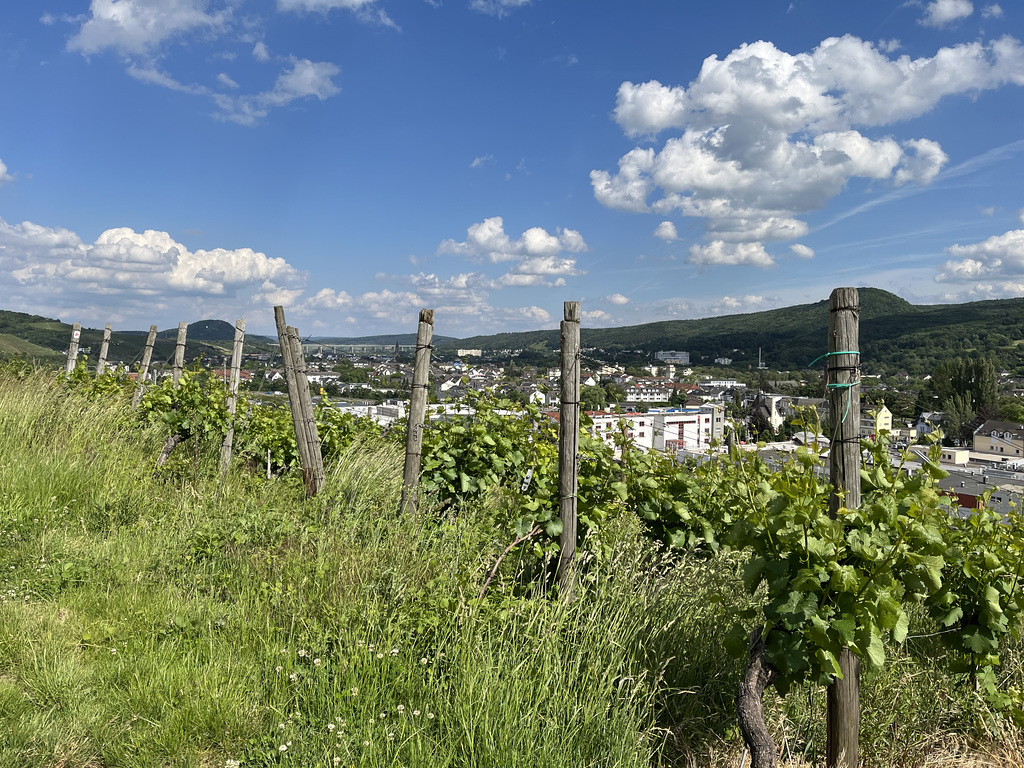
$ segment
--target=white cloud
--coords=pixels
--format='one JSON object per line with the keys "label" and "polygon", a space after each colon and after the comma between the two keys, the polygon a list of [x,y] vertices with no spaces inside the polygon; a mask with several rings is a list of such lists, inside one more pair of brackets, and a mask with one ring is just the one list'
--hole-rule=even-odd
{"label": "white cloud", "polygon": [[[691,250],[691,262],[772,265],[760,243],[803,237],[809,230],[800,215],[822,208],[856,178],[899,185],[931,183],[949,159],[938,143],[926,138],[897,139],[890,136],[869,136],[863,129],[875,129],[925,114],[947,95],[970,94],[1008,84],[1024,85],[1024,47],[1013,37],[940,49],[933,58],[888,57],[892,42],[877,45],[849,36],[827,39],[811,52],[791,55],[764,41],[741,46],[723,58],[707,57],[696,79],[687,86],[624,82],[619,88],[614,116],[627,136],[651,138],[671,128],[680,132],[666,139],[660,149],[638,146],[619,158],[617,173],[594,169],[590,174],[595,198],[607,208],[704,218],[709,244]],[[747,249],[725,248],[725,243],[758,245]]]}
{"label": "white cloud", "polygon": [[809,259],[815,256],[814,250],[805,245],[797,243],[790,246],[791,252],[798,257],[804,259]]}
{"label": "white cloud", "polygon": [[974,12],[973,3],[969,0],[934,0],[925,7],[925,16],[918,22],[925,26],[940,27],[969,16]]}
{"label": "white cloud", "polygon": [[759,295],[748,294],[740,297],[723,296],[720,300],[710,303],[709,310],[714,314],[723,314],[754,311],[766,308],[778,300],[774,297],[766,297]]}
{"label": "white cloud", "polygon": [[622,294],[618,293],[614,293],[604,297],[604,300],[615,305],[622,306],[630,303],[630,299]]}
{"label": "white cloud", "polygon": [[884,39],[879,41],[877,46],[879,50],[885,53],[892,53],[901,48],[902,44],[900,40],[895,38],[890,39]]}
{"label": "white cloud", "polygon": [[503,229],[503,217],[495,216],[470,226],[467,230],[467,239],[463,242],[457,242],[452,239],[445,240],[438,246],[437,254],[462,255],[472,261],[488,261],[493,263],[546,256],[553,256],[562,251],[576,253],[589,250],[579,231],[558,228],[553,236],[540,226],[526,230],[518,240],[512,241]]}
{"label": "white cloud", "polygon": [[981,215],[990,217],[994,215],[996,210],[995,206],[990,206],[986,207],[982,207],[979,211]]}
{"label": "white cloud", "polygon": [[530,0],[470,0],[469,7],[473,10],[490,15],[501,17],[507,15],[510,11],[530,4]]}
{"label": "white cloud", "polygon": [[217,81],[222,85],[226,87],[235,89],[239,88],[238,83],[233,80],[230,76],[225,73],[219,73],[217,76]]}
{"label": "white cloud", "polygon": [[280,258],[272,258],[248,248],[228,249],[220,248],[190,250],[164,232],[150,230],[140,233],[126,227],[106,230],[92,243],[84,243],[76,233],[63,228],[46,227],[29,222],[10,224],[0,218],[0,305],[59,315],[74,313],[83,321],[135,317],[142,324],[152,321],[152,313],[172,309],[198,317],[228,307],[227,313],[293,301],[304,288],[305,275]]}
{"label": "white cloud", "polygon": [[997,4],[992,4],[988,6],[985,6],[982,10],[982,14],[983,18],[1002,18],[1004,14],[1003,9]]}
{"label": "white cloud", "polygon": [[253,125],[266,116],[271,109],[285,106],[297,100],[312,98],[322,101],[340,91],[333,79],[341,72],[338,66],[329,62],[314,62],[307,59],[297,59],[293,57],[290,61],[290,67],[281,72],[272,89],[253,95],[236,96],[225,94],[209,94],[219,109],[217,118],[245,125]]}
{"label": "white cloud", "polygon": [[89,55],[112,47],[123,53],[136,54],[148,53],[167,40],[198,30],[213,34],[221,33],[231,19],[230,4],[222,2],[219,10],[207,12],[208,0],[91,0],[90,14],[77,33],[68,40],[68,48]]}
{"label": "white cloud", "polygon": [[1,159],[0,162],[0,184],[7,182],[13,181],[13,176],[8,173],[8,168]]}
{"label": "white cloud", "polygon": [[471,168],[478,168],[483,166],[493,160],[493,155],[489,154],[488,155],[480,156],[474,158],[470,165]]}
{"label": "white cloud", "polygon": [[269,61],[270,57],[269,50],[264,41],[258,41],[254,46],[252,53],[253,57],[257,60],[263,62]]}
{"label": "white cloud", "polygon": [[775,266],[775,262],[759,242],[745,243],[727,243],[720,240],[716,240],[704,245],[691,245],[689,256],[685,259],[687,263],[702,265],[748,265],[763,268],[769,268]]}
{"label": "white cloud", "polygon": [[653,235],[667,242],[678,240],[678,233],[675,224],[670,221],[662,221],[654,231]]}
{"label": "white cloud", "polygon": [[373,4],[376,0],[277,0],[278,9],[282,11],[314,11],[325,12],[336,9],[358,10]]}

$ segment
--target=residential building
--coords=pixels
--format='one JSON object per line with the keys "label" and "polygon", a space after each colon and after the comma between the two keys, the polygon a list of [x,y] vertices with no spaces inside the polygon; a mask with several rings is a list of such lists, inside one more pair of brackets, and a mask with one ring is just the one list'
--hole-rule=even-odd
{"label": "residential building", "polygon": [[1010,461],[1024,458],[1024,425],[994,420],[987,420],[974,432],[974,451],[998,457],[1003,461]]}
{"label": "residential building", "polygon": [[891,433],[892,429],[892,414],[886,406],[882,402],[878,407],[870,409],[863,413],[861,419],[861,435],[869,436],[873,439],[884,433]]}
{"label": "residential building", "polygon": [[659,360],[668,363],[673,363],[683,365],[690,365],[690,353],[686,351],[665,350],[656,352],[655,357]]}
{"label": "residential building", "polygon": [[709,448],[713,440],[722,441],[724,432],[724,410],[721,405],[705,403],[695,407],[660,409],[650,411],[647,416],[653,419],[654,432],[652,446],[656,450],[674,454],[681,450],[703,451]]}

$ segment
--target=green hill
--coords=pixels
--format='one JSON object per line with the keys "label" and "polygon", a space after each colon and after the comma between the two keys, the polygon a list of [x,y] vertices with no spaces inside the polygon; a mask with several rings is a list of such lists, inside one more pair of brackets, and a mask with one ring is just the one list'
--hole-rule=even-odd
{"label": "green hill", "polygon": [[[861,288],[861,347],[866,372],[889,373],[904,370],[915,375],[929,373],[939,361],[958,356],[977,354],[989,356],[999,368],[1024,374],[1024,299],[1008,299],[953,305],[913,305],[892,293],[874,288]],[[778,370],[795,370],[805,367],[827,349],[828,299],[813,303],[753,313],[688,320],[663,321],[634,326],[602,329],[582,328],[581,341],[584,347],[604,350],[609,355],[625,359],[650,358],[659,350],[689,351],[694,364],[712,364],[717,357],[732,358],[734,367],[746,368],[757,363],[759,351],[768,367]],[[558,350],[559,332],[552,330],[473,337],[459,341],[459,346],[494,351],[508,349]]]}

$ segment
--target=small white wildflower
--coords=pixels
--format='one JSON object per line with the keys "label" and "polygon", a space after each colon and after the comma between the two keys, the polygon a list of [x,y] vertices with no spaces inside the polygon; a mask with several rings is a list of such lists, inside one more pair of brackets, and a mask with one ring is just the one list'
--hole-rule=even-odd
{"label": "small white wildflower", "polygon": [[432,713],[428,713],[426,718],[431,720],[434,719],[434,714]]}
{"label": "small white wildflower", "polygon": [[387,735],[388,742],[389,741],[393,741],[394,739],[394,733],[389,732]]}
{"label": "small white wildflower", "polygon": [[298,652],[298,656],[301,658],[307,657],[308,653],[305,649],[301,649]]}
{"label": "small white wildflower", "polygon": [[351,695],[353,696],[357,696],[359,692],[359,688],[358,687],[355,687],[351,688]]}
{"label": "small white wildflower", "polygon": [[279,722],[278,727],[280,730],[284,730],[285,729],[285,725],[284,723],[280,723]]}
{"label": "small white wildflower", "polygon": [[328,723],[327,728],[329,731],[333,731],[336,727],[337,726],[333,723]]}
{"label": "small white wildflower", "polygon": [[283,752],[282,753],[287,751],[287,747],[284,743],[278,747],[279,752]]}
{"label": "small white wildflower", "polygon": [[428,659],[426,657],[422,657],[420,661],[421,665],[425,665],[428,663]]}
{"label": "small white wildflower", "polygon": [[369,746],[370,742],[368,741],[363,741],[362,746],[367,747]]}
{"label": "small white wildflower", "polygon": [[275,667],[275,671],[276,673],[280,673],[283,671],[283,667],[279,665]]}
{"label": "small white wildflower", "polygon": [[392,656],[396,656],[400,653],[398,648],[395,648],[391,649],[390,654]]}
{"label": "small white wildflower", "polygon": [[286,742],[286,745],[290,747],[292,744],[292,740],[291,742],[290,740]]}
{"label": "small white wildflower", "polygon": [[400,704],[396,707],[397,711],[397,712],[402,713],[405,709],[404,705]]}
{"label": "small white wildflower", "polygon": [[384,654],[382,653],[377,653],[376,656],[377,659],[382,659],[384,656]]}
{"label": "small white wildflower", "polygon": [[372,653],[373,652],[375,651],[375,646],[373,645],[369,645],[368,647],[368,651]]}
{"label": "small white wildflower", "polygon": [[335,756],[332,761],[333,765],[337,765],[341,762],[341,758],[336,756]]}
{"label": "small white wildflower", "polygon": [[289,675],[289,680],[293,682],[297,680],[297,674],[293,673]]}
{"label": "small white wildflower", "polygon": [[241,764],[240,760],[230,759],[225,759],[224,768],[240,768]]}
{"label": "small white wildflower", "polygon": [[421,714],[420,710],[416,709],[417,710],[414,710],[412,714],[417,717]]}
{"label": "small white wildflower", "polygon": [[321,659],[317,658],[316,657],[313,661],[314,666],[318,667],[322,664]]}
{"label": "small white wildflower", "polygon": [[379,714],[379,718],[381,719],[385,719],[387,715],[387,713],[383,713],[383,712]]}

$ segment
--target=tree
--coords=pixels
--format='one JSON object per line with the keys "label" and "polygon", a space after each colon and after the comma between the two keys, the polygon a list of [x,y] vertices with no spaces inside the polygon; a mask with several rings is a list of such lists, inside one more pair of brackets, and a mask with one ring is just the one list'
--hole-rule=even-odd
{"label": "tree", "polygon": [[604,388],[599,386],[582,386],[580,397],[582,411],[595,411],[604,410],[607,404],[606,392]]}

